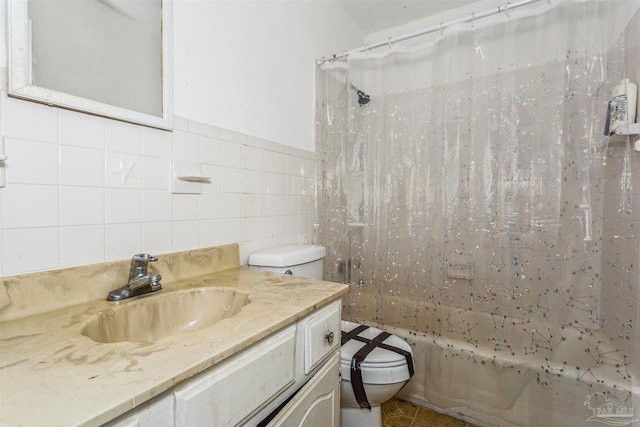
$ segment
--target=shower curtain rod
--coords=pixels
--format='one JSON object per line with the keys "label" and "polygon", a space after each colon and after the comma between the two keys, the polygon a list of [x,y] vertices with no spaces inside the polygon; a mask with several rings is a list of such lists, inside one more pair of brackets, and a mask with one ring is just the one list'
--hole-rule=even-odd
{"label": "shower curtain rod", "polygon": [[321,65],[327,62],[347,58],[351,53],[363,52],[385,46],[387,46],[410,39],[438,31],[442,31],[450,26],[461,23],[472,22],[478,19],[502,13],[506,13],[508,17],[508,11],[543,0],[523,0],[515,3],[506,3],[506,5],[484,11],[485,12],[473,13],[464,17],[440,23],[439,25],[432,26],[421,30],[396,37],[391,37],[387,40],[347,51],[340,54],[335,54],[328,58],[323,57],[316,60],[316,65]]}

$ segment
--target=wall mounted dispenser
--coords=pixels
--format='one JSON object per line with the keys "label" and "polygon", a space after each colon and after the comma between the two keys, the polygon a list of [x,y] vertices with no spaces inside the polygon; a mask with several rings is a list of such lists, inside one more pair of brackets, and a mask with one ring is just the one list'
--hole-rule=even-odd
{"label": "wall mounted dispenser", "polygon": [[[614,135],[630,136],[631,135],[640,135],[640,124],[636,120],[638,88],[636,84],[632,83],[627,79],[623,79],[620,84],[614,87],[609,105],[605,129],[605,136]],[[637,138],[633,144],[635,152],[640,152],[640,138]]]}
{"label": "wall mounted dispenser", "polygon": [[609,129],[610,133],[616,133],[618,127],[636,123],[636,109],[638,88],[636,84],[632,83],[627,79],[623,79],[620,84],[614,87],[610,104],[609,103],[610,115]]}

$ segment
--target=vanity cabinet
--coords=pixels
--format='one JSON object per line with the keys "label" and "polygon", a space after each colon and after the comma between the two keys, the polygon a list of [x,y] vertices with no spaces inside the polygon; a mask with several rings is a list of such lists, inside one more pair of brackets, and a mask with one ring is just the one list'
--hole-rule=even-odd
{"label": "vanity cabinet", "polygon": [[193,377],[182,384],[143,404],[107,424],[111,427],[184,427],[258,425],[279,426],[324,427],[339,426],[340,385],[339,381],[340,321],[341,302],[337,299],[226,360]]}
{"label": "vanity cabinet", "polygon": [[301,350],[296,352],[296,366],[297,380],[295,386],[282,395],[276,402],[289,402],[271,411],[273,404],[262,410],[247,422],[248,426],[273,426],[326,427],[339,426],[340,385],[339,378],[340,327],[341,303],[336,301],[306,316],[297,323],[296,338],[296,348]]}

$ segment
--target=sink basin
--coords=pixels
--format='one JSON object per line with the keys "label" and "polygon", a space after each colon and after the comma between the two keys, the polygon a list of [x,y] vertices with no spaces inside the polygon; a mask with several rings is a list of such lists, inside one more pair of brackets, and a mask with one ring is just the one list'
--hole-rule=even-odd
{"label": "sink basin", "polygon": [[229,288],[219,287],[210,287],[167,292],[122,303],[101,312],[85,324],[81,333],[97,342],[108,343],[127,341],[154,341],[175,334],[196,330],[210,326],[223,319],[231,317],[240,312],[250,301],[248,293]]}

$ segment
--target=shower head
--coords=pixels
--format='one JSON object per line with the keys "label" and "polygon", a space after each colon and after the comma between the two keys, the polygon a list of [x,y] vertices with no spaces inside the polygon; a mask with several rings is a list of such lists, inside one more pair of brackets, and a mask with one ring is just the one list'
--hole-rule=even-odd
{"label": "shower head", "polygon": [[367,105],[366,104],[371,100],[370,96],[366,94],[362,91],[360,90],[352,84],[351,83],[351,88],[356,92],[359,98],[357,103],[361,106]]}

